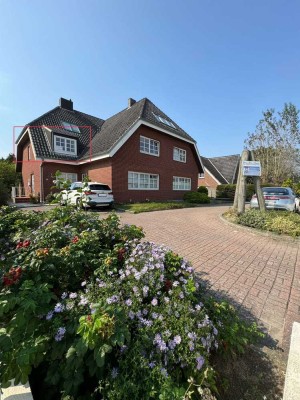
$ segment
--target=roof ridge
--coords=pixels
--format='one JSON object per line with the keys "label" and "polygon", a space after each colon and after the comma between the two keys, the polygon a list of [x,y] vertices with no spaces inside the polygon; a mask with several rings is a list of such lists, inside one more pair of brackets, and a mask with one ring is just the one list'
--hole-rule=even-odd
{"label": "roof ridge", "polygon": [[224,176],[215,165],[211,160],[209,157],[208,159],[213,166],[224,179],[229,185],[229,183],[228,181]]}

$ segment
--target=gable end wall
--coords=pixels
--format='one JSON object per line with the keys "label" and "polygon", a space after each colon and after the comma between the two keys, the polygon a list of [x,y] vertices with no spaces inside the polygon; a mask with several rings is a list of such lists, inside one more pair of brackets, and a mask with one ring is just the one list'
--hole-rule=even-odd
{"label": "gable end wall", "polygon": [[[132,202],[154,200],[182,200],[183,196],[186,191],[173,191],[173,176],[191,178],[191,190],[197,190],[199,168],[196,157],[194,146],[184,141],[160,132],[156,130],[142,125],[137,130],[117,152],[112,158],[112,185],[115,198],[117,202]],[[159,190],[128,190],[128,171],[144,173],[159,174]],[[160,141],[160,153],[159,157],[141,153],[140,150],[140,135],[152,139]],[[173,160],[173,147],[177,147],[186,150],[186,163],[179,162]]]}

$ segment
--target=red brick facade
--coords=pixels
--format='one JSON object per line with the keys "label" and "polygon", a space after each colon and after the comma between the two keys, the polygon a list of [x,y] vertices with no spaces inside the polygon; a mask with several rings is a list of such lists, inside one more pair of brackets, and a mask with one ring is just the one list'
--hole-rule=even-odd
{"label": "red brick facade", "polygon": [[204,171],[204,177],[198,179],[198,186],[205,186],[208,190],[208,196],[211,197],[216,197],[216,189],[219,184],[220,184],[205,168]]}
{"label": "red brick facade", "polygon": [[[173,177],[191,178],[191,190],[197,189],[200,164],[194,145],[185,141],[146,126],[142,125],[133,134],[112,157],[84,164],[78,165],[67,164],[63,162],[26,162],[29,143],[23,146],[23,158],[22,171],[24,186],[26,187],[31,175],[34,174],[35,186],[35,192],[42,192],[42,200],[50,193],[56,170],[67,173],[77,173],[77,180],[82,181],[82,174],[88,174],[90,180],[108,184],[113,189],[114,197],[116,202],[132,202],[151,200],[182,200],[184,193],[188,190],[173,190]],[[132,190],[128,190],[128,171],[133,172],[155,174],[159,175],[159,190],[140,190],[136,189]],[[160,149],[159,156],[145,154],[140,152],[140,135],[160,142]],[[181,162],[173,160],[173,150],[175,146],[186,151],[186,162]],[[42,175],[42,186],[40,178]]]}
{"label": "red brick facade", "polygon": [[40,194],[41,181],[40,179],[41,173],[40,169],[41,165],[41,161],[37,161],[36,162],[31,144],[28,140],[23,147],[22,175],[25,192],[25,196],[36,195]]}
{"label": "red brick facade", "polygon": [[[121,202],[153,200],[181,200],[185,191],[173,191],[173,176],[191,178],[191,190],[197,190],[197,178],[199,169],[194,151],[194,146],[184,141],[142,125],[117,152],[112,158],[113,172],[113,177],[112,186],[115,198]],[[157,174],[159,175],[159,190],[128,190],[128,172],[135,172]],[[140,135],[160,142],[160,153],[158,157],[140,152]],[[175,161],[173,159],[173,148],[176,147],[186,150],[186,163]]]}

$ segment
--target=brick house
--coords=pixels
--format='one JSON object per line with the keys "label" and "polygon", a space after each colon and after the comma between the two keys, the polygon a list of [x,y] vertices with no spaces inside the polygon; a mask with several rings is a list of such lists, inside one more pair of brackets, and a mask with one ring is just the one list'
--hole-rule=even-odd
{"label": "brick house", "polygon": [[237,182],[238,171],[240,159],[240,155],[232,155],[228,156],[216,157],[211,158],[201,157],[202,164],[204,168],[203,172],[199,174],[198,182],[198,186],[203,186],[207,187],[208,191],[208,195],[211,197],[216,197],[216,189],[218,185],[225,184],[233,184]]}
{"label": "brick house", "polygon": [[42,202],[51,190],[55,173],[58,169],[62,173],[63,177],[72,181],[81,181],[87,174],[90,180],[108,184],[113,190],[115,201],[120,202],[155,200],[181,200],[185,191],[197,190],[198,174],[204,172],[195,140],[146,98],[138,101],[129,98],[127,108],[105,120],[74,110],[72,101],[61,98],[58,106],[39,117],[24,127],[16,142],[17,170],[21,172],[26,196],[39,192]]}

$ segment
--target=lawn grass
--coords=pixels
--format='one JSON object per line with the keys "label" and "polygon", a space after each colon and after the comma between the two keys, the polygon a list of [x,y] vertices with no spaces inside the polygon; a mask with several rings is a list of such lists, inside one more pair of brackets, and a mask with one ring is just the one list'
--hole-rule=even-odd
{"label": "lawn grass", "polygon": [[178,209],[194,207],[200,206],[197,204],[193,204],[185,202],[176,202],[170,201],[168,202],[151,202],[143,203],[121,204],[116,204],[115,207],[117,209],[121,209],[123,210],[132,212],[136,214],[138,213],[156,211],[165,210]]}

